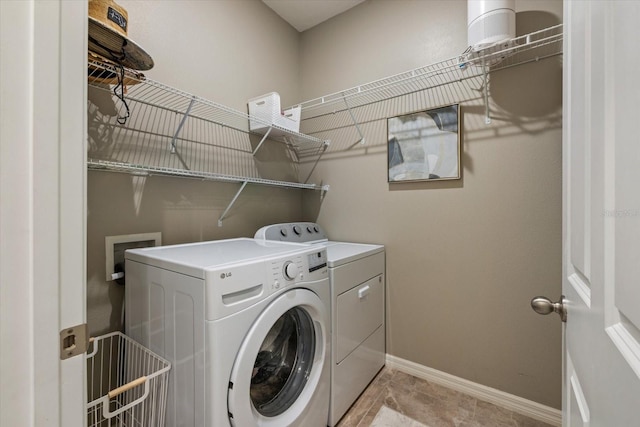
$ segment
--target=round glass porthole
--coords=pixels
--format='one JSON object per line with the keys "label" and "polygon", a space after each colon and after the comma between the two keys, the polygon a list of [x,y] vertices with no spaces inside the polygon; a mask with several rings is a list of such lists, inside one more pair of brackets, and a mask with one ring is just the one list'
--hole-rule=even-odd
{"label": "round glass porthole", "polygon": [[296,400],[304,388],[313,365],[316,338],[313,321],[308,313],[302,308],[294,307],[283,314],[274,324],[264,340],[256,357],[251,378],[250,393],[251,401],[258,412],[263,416],[270,417],[278,416],[287,410]]}

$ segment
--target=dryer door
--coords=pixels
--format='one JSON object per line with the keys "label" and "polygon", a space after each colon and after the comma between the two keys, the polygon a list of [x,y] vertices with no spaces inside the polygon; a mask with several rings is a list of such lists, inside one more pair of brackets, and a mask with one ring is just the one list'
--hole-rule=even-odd
{"label": "dryer door", "polygon": [[312,404],[317,405],[316,400],[326,401],[325,396],[317,397],[315,392],[320,381],[327,381],[327,378],[321,378],[328,359],[327,344],[326,309],[318,296],[307,289],[293,289],[279,296],[258,317],[245,338],[236,358],[229,383],[228,404],[230,423],[235,426],[268,426],[279,427],[300,424],[308,415]]}

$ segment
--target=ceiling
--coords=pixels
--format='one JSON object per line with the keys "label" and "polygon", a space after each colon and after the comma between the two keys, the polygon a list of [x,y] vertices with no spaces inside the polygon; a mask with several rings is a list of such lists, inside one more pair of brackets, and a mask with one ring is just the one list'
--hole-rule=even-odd
{"label": "ceiling", "polygon": [[300,32],[304,31],[357,5],[366,0],[261,0],[291,25]]}

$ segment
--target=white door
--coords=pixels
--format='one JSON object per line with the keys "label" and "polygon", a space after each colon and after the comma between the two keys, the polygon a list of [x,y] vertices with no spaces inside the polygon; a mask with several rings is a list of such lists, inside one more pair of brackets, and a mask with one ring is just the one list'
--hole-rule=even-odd
{"label": "white door", "polygon": [[564,161],[563,292],[566,298],[567,318],[565,330],[563,420],[564,426],[621,427],[640,426],[640,91],[638,78],[640,67],[640,1],[565,1],[564,92]]}
{"label": "white door", "polygon": [[85,322],[85,193],[86,53],[87,1],[0,1],[0,347],[0,426],[77,427],[86,425],[84,362],[83,354],[61,361],[59,332]]}

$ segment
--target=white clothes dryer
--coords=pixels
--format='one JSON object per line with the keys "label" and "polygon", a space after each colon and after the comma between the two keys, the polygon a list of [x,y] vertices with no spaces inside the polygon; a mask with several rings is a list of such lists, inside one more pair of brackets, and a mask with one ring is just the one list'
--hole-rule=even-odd
{"label": "white clothes dryer", "polygon": [[326,248],[331,286],[331,389],[329,426],[335,426],[384,365],[386,356],[385,333],[385,246],[378,245],[330,241],[322,228],[316,223],[302,222],[268,225],[257,231],[254,238],[269,241],[280,241]]}
{"label": "white clothes dryer", "polygon": [[126,252],[126,275],[125,298],[127,334],[172,363],[167,410],[167,427],[241,427],[326,426],[329,402],[329,362],[330,356],[329,319],[330,290],[325,248],[241,238],[180,245],[130,250]]}

